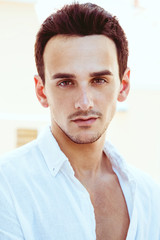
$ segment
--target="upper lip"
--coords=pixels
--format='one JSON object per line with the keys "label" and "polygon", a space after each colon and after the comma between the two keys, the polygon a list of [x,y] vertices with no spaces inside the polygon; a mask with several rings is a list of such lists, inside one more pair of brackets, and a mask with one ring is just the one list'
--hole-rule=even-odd
{"label": "upper lip", "polygon": [[71,120],[73,121],[82,120],[86,121],[85,120],[93,119],[97,119],[99,117],[97,116],[81,116],[77,117],[73,119]]}

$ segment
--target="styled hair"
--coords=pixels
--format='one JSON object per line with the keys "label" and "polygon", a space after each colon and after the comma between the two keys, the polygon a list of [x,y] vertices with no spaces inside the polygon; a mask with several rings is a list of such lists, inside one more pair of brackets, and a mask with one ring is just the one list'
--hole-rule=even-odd
{"label": "styled hair", "polygon": [[123,30],[115,16],[113,16],[102,8],[94,4],[90,3],[81,4],[77,3],[74,3],[70,5],[65,5],[62,9],[57,11],[57,12],[52,14],[44,21],[39,30],[36,37],[35,48],[35,59],[38,73],[44,84],[45,82],[44,65],[43,56],[44,50],[47,43],[52,37],[61,34],[71,36],[75,35],[80,36],[84,36],[98,34],[106,36],[114,41],[117,51],[117,56],[119,68],[119,76],[121,81],[123,76],[123,75],[127,67],[128,55],[128,42],[125,34]]}

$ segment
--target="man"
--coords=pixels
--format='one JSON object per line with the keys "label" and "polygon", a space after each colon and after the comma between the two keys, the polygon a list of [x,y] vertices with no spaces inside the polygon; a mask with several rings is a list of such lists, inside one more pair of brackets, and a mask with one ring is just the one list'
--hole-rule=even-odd
{"label": "man", "polygon": [[51,240],[55,239],[66,240],[122,240],[126,239],[149,240],[160,240],[160,218],[159,214],[160,208],[160,190],[149,177],[128,165],[108,142],[105,142],[107,128],[113,117],[116,109],[116,102],[125,100],[129,92],[130,82],[130,71],[127,66],[128,52],[128,44],[124,33],[116,18],[112,16],[103,9],[90,3],[84,4],[76,4],[66,6],[46,19],[38,32],[35,47],[35,56],[38,73],[35,77],[35,88],[38,99],[42,106],[50,108],[51,118],[51,127],[47,129],[34,141],[8,155],[1,161],[0,188],[0,239],[5,240],[15,239],[36,240]]}

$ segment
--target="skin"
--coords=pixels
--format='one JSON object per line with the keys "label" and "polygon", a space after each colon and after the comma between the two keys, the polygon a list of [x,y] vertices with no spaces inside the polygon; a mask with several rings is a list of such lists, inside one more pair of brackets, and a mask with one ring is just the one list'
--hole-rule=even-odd
{"label": "skin", "polygon": [[106,136],[106,131],[115,113],[117,100],[122,102],[126,99],[129,92],[130,84],[130,70],[127,68],[122,79],[119,79],[119,70],[116,47],[113,41],[102,35],[95,35],[82,37],[76,36],[67,36],[59,35],[50,39],[47,44],[43,55],[45,70],[45,85],[39,76],[35,76],[35,86],[37,97],[43,107],[49,107],[51,114],[51,130],[61,149],[68,158],[75,172],[75,175],[88,191],[95,210],[97,240],[109,239],[120,240],[125,239],[129,224],[129,217],[124,197],[117,178],[107,157],[103,152],[103,148]]}

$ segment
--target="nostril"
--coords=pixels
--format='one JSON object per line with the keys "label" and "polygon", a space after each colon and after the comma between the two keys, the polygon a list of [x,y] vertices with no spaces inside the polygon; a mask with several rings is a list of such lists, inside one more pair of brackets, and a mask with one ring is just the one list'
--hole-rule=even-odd
{"label": "nostril", "polygon": [[81,94],[81,98],[80,96],[75,103],[75,108],[78,109],[85,110],[85,111],[92,108],[93,106],[93,102],[91,98],[86,95],[88,94],[83,94],[82,96]]}

